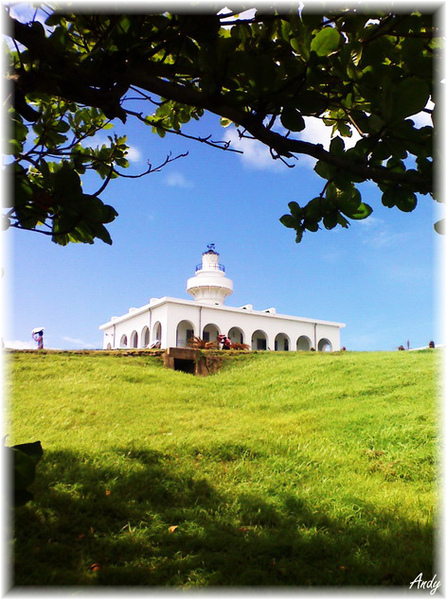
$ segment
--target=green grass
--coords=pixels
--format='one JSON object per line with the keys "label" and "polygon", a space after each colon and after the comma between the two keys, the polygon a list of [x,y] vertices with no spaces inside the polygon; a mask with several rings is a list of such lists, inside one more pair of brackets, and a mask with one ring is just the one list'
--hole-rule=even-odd
{"label": "green grass", "polygon": [[33,489],[35,500],[15,511],[14,574],[15,585],[122,586],[146,585],[186,588],[217,586],[402,586],[406,589],[421,571],[428,582],[436,572],[434,557],[438,498],[437,461],[439,446],[439,351],[379,353],[263,353],[233,357],[218,374],[204,378],[164,369],[160,359],[138,356],[14,353],[9,356],[10,386],[7,421],[8,445],[40,440],[45,451]]}

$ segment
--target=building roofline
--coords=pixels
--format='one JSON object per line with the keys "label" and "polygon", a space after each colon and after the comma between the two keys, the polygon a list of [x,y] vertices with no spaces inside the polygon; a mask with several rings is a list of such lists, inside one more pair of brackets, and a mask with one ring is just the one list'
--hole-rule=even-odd
{"label": "building roofline", "polygon": [[340,328],[346,327],[346,323],[335,322],[283,314],[275,313],[267,313],[261,310],[249,310],[239,307],[233,307],[221,305],[211,305],[193,300],[180,299],[167,296],[157,299],[139,308],[135,309],[100,326],[99,329],[103,330],[130,319],[148,310],[168,303],[200,307],[221,311],[231,312],[239,314],[251,314],[265,318],[295,321],[339,327]]}

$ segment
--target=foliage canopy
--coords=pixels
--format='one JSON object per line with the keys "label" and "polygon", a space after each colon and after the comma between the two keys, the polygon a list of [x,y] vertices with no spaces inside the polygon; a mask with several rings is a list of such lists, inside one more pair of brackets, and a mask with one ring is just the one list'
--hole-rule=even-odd
{"label": "foliage canopy", "polygon": [[[320,14],[295,8],[279,13],[273,9],[240,13],[242,7],[217,6],[207,14],[126,14],[59,10],[45,3],[37,12],[45,15],[45,24],[35,19],[23,24],[6,10],[5,22],[9,28],[9,114],[12,124],[7,171],[14,182],[14,192],[4,216],[4,225],[33,230],[50,235],[55,243],[65,244],[71,241],[93,243],[95,238],[112,243],[105,225],[118,216],[114,208],[103,203],[99,197],[111,180],[126,173],[128,148],[125,137],[109,136],[109,143],[95,147],[87,143],[98,131],[111,127],[113,120],[140,119],[162,138],[168,133],[183,135],[182,126],[192,119],[198,120],[207,111],[220,116],[223,128],[234,123],[240,136],[253,138],[268,146],[273,158],[291,165],[301,153],[316,158],[315,172],[325,180],[320,195],[301,206],[295,199],[289,203],[290,213],[283,216],[280,222],[295,231],[298,243],[305,231],[349,226],[349,219],[365,219],[373,210],[363,199],[357,185],[370,179],[380,188],[383,205],[409,212],[415,208],[418,194],[433,194],[433,126],[418,127],[413,117],[423,111],[435,118],[437,57],[440,52],[439,36],[432,14],[405,13],[333,7]],[[331,128],[332,140],[328,151],[319,143],[302,140],[307,116],[319,119]],[[100,188],[90,195],[83,192],[81,179],[88,169],[95,172],[103,179]],[[209,137],[195,137],[198,141],[232,151],[230,143],[216,142]],[[359,141],[347,148],[344,141],[355,133]],[[145,174],[160,168],[149,165]]]}

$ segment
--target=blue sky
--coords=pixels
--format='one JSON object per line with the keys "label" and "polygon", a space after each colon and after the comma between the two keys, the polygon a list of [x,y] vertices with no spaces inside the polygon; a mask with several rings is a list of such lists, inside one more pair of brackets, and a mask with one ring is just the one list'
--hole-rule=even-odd
{"label": "blue sky", "polygon": [[[34,347],[30,332],[36,326],[46,327],[45,346],[64,349],[101,347],[100,324],[148,302],[149,298],[167,296],[187,298],[186,284],[208,243],[214,243],[229,276],[234,281],[234,292],[225,303],[235,307],[251,302],[256,310],[275,306],[280,313],[347,323],[342,333],[342,344],[351,350],[392,350],[409,340],[412,347],[426,346],[430,340],[443,343],[436,313],[437,287],[440,238],[434,233],[435,203],[427,197],[421,197],[415,212],[408,214],[381,206],[379,193],[371,183],[362,186],[362,197],[374,207],[373,216],[362,222],[354,222],[350,228],[306,233],[301,244],[295,244],[293,232],[278,222],[290,201],[306,202],[319,193],[325,183],[313,171],[309,161],[300,159],[292,170],[273,161],[256,143],[243,155],[228,153],[173,135],[160,139],[141,123],[130,123],[127,129],[132,161],[129,173],[144,171],[147,159],[154,165],[162,163],[169,152],[190,154],[166,166],[163,170],[140,179],[113,180],[101,197],[116,208],[120,216],[109,226],[114,244],[56,246],[44,235],[12,230],[5,232],[7,261],[4,279],[9,300],[4,339],[7,346]],[[216,140],[232,134],[221,128],[217,118],[208,116],[188,128],[202,136],[212,133]],[[98,187],[96,181],[85,180],[86,192]]]}
{"label": "blue sky", "polygon": [[[361,187],[363,199],[374,208],[373,216],[348,228],[305,234],[301,244],[295,244],[294,233],[278,221],[292,199],[303,204],[321,192],[325,182],[314,173],[310,160],[301,157],[291,170],[270,158],[268,151],[247,140],[241,147],[233,129],[222,129],[217,118],[209,114],[184,130],[202,136],[212,134],[214,139],[230,139],[246,151],[243,155],[225,152],[174,135],[160,139],[141,123],[129,121],[125,129],[131,149],[129,174],[145,171],[147,159],[154,165],[162,164],[169,152],[190,154],[141,179],[114,180],[100,197],[117,209],[119,216],[109,227],[114,242],[111,247],[99,241],[93,245],[72,244],[66,247],[55,246],[46,236],[11,229],[4,233],[5,273],[3,278],[8,304],[5,309],[4,343],[8,347],[36,347],[30,335],[33,327],[45,326],[45,347],[65,349],[101,348],[102,340],[99,324],[149,302],[150,297],[190,298],[184,289],[208,243],[214,243],[235,289],[225,303],[230,306],[253,304],[256,310],[275,306],[279,313],[346,323],[341,342],[349,350],[392,350],[409,340],[411,347],[426,346],[430,340],[443,344],[439,310],[440,248],[444,240],[433,231],[437,206],[429,197],[421,196],[415,212],[408,214],[381,206],[378,190],[368,182]],[[303,136],[310,141],[321,140],[322,131],[312,125]],[[90,193],[98,187],[97,180],[84,179],[84,188]],[[124,132],[123,125],[117,124],[115,132]]]}

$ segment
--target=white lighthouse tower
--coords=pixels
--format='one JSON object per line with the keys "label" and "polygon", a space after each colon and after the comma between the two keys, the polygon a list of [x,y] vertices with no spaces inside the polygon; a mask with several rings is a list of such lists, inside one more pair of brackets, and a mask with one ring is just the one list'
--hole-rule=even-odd
{"label": "white lighthouse tower", "polygon": [[219,255],[214,249],[214,244],[208,244],[207,251],[202,254],[202,263],[197,265],[195,276],[187,280],[187,287],[186,291],[193,296],[196,301],[207,304],[214,305],[222,305],[228,295],[232,294],[233,290],[233,281],[225,276],[225,267],[219,263]]}

